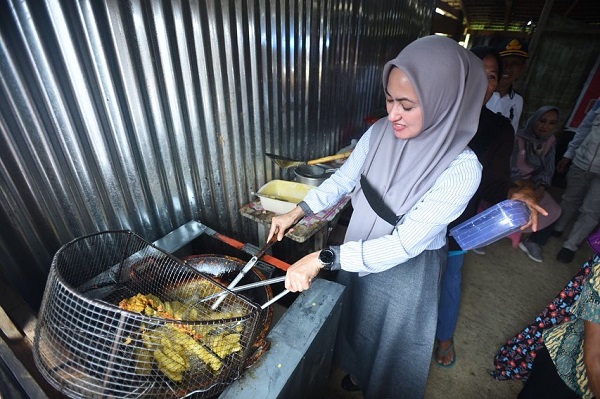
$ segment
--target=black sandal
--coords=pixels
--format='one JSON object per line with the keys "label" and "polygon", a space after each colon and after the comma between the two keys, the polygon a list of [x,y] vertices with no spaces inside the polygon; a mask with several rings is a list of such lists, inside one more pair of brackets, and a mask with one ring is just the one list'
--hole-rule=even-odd
{"label": "black sandal", "polygon": [[344,390],[349,391],[358,391],[360,390],[360,386],[356,384],[353,383],[350,374],[346,374],[346,376],[342,379],[341,384],[341,386]]}

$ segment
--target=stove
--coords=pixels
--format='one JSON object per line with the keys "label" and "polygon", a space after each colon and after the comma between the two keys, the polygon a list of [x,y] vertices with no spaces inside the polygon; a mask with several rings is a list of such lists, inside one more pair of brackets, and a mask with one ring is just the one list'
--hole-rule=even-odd
{"label": "stove", "polygon": [[[270,349],[250,368],[241,377],[226,388],[218,398],[223,399],[257,399],[278,398],[285,399],[321,397],[327,384],[341,309],[344,289],[342,285],[323,279],[316,279],[309,290],[300,294],[288,308],[275,304],[276,309],[275,314],[280,316],[266,337],[271,343]],[[250,244],[244,244],[217,232],[198,221],[191,221],[153,243],[158,247],[175,254],[186,251],[186,247],[197,246],[226,251],[243,252],[251,256],[256,254],[260,249]],[[269,277],[274,271],[273,266],[286,271],[290,265],[269,255],[265,255],[257,266]]]}
{"label": "stove", "polygon": [[[70,303],[80,306],[82,310],[73,314],[73,320],[83,316],[90,323],[68,329],[54,328],[61,323],[54,323],[48,311],[40,313],[36,335],[42,337],[41,331],[45,331],[48,338],[56,339],[58,343],[82,343],[84,338],[89,338],[89,329],[97,325],[93,317],[88,320],[85,306],[90,305],[92,310],[100,306],[102,319],[113,320],[102,312],[113,311],[101,300],[87,299],[77,294],[71,302],[53,302],[55,298],[63,298],[62,290],[71,296],[70,283],[78,289],[91,283],[90,292],[104,295],[105,288],[109,288],[110,293],[132,288],[118,283],[125,280],[129,284],[139,284],[140,288],[132,292],[158,292],[152,289],[145,289],[146,284],[153,284],[163,278],[162,274],[151,274],[160,270],[169,275],[184,275],[187,269],[180,270],[177,262],[154,267],[156,263],[173,262],[176,258],[184,259],[191,254],[197,256],[216,254],[241,260],[260,255],[261,250],[250,244],[245,244],[217,232],[196,220],[187,223],[154,242],[152,246],[130,232],[106,232],[77,239],[61,248],[53,262],[53,274],[60,275],[62,279],[48,278],[53,293],[43,300],[49,303],[41,308],[61,309]],[[240,370],[237,362],[230,365],[232,369],[236,368],[242,372],[222,383],[219,390],[205,389],[202,398],[213,391],[211,399],[220,398],[250,399],[263,398],[293,398],[320,397],[327,384],[341,310],[344,287],[336,283],[323,279],[316,279],[309,290],[296,296],[289,306],[283,306],[281,302],[274,304],[276,317],[274,323],[263,323],[269,349],[261,353],[260,357]],[[124,384],[134,384],[126,397],[144,397],[144,389],[155,394],[154,388],[163,389],[162,383],[156,385],[153,374],[142,374],[141,380],[148,379],[151,383],[144,385],[136,385],[137,377],[129,378],[133,373],[127,368],[130,363],[114,362],[111,357],[120,356],[133,346],[128,343],[127,337],[140,338],[135,335],[137,324],[133,323],[134,333],[129,334],[129,322],[121,319],[135,317],[138,313],[120,312],[119,327],[110,330],[110,334],[100,334],[110,345],[110,360],[98,355],[92,359],[100,359],[91,363],[89,350],[97,351],[101,356],[106,353],[91,342],[81,347],[81,355],[61,361],[57,358],[64,355],[61,351],[47,350],[41,351],[38,346],[54,346],[47,340],[36,341],[37,366],[53,381],[59,381],[53,376],[63,373],[66,381],[78,381],[66,386],[65,393],[79,397],[80,383],[70,372],[62,373],[63,368],[82,363],[81,367],[73,369],[88,372],[88,368],[95,366],[95,374],[81,374],[95,381],[99,378],[107,383],[106,393],[119,392],[123,387],[118,384],[120,377]],[[118,250],[118,256],[125,259],[116,264],[112,255],[102,262],[102,273],[96,275],[96,270],[89,272],[96,277],[89,279],[79,276],[80,271],[96,267],[95,256],[103,256],[110,252],[102,244],[107,243],[111,248],[117,240],[113,239],[113,233],[120,237],[127,236],[126,243],[139,239],[142,251],[161,251],[157,256],[140,256],[139,263],[137,256],[143,252],[135,246],[131,256]],[[287,270],[290,264],[265,253],[255,267],[269,278],[272,274]],[[143,332],[158,333],[169,326],[149,327],[149,321],[146,317],[141,324]],[[240,344],[246,353],[244,342],[253,342],[245,339],[245,331],[254,331],[249,327],[237,330],[241,336]],[[195,397],[197,393],[191,393],[180,385],[179,393],[174,397]],[[112,330],[123,333],[123,337],[112,339]],[[69,338],[76,330],[81,336],[79,340]],[[69,260],[63,268],[55,268],[55,262],[62,265],[65,259]],[[229,328],[227,318],[220,328]],[[70,276],[63,281],[62,271]],[[139,365],[141,357],[132,357]],[[172,278],[165,278],[171,288]],[[171,374],[165,374],[161,379],[171,378]],[[124,262],[131,262],[128,267],[123,268]],[[239,300],[234,296],[229,296],[233,302]],[[250,308],[244,314],[254,314]],[[69,251],[74,247],[86,249]],[[234,359],[234,355],[220,359]],[[57,309],[56,314],[66,313]],[[245,316],[243,323],[250,323]],[[261,325],[254,322],[248,325]],[[256,306],[249,302],[249,307]],[[269,325],[274,326],[267,331]],[[91,254],[86,251],[91,248]],[[105,270],[106,265],[111,267]]]}

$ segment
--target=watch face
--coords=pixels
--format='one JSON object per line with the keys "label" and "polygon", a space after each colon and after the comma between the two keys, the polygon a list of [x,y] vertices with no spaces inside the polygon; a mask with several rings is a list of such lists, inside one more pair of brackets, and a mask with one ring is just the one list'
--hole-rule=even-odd
{"label": "watch face", "polygon": [[327,248],[321,251],[319,255],[319,260],[325,265],[332,265],[335,260],[335,254],[331,249]]}

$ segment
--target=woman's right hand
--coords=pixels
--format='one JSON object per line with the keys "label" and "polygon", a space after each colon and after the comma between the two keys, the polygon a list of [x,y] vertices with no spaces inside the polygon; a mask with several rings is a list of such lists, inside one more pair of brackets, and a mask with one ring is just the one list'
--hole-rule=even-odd
{"label": "woman's right hand", "polygon": [[304,212],[300,206],[297,206],[289,212],[285,214],[279,215],[272,218],[269,234],[266,242],[270,241],[271,237],[275,235],[277,236],[277,240],[281,241],[288,230],[294,225],[305,215]]}

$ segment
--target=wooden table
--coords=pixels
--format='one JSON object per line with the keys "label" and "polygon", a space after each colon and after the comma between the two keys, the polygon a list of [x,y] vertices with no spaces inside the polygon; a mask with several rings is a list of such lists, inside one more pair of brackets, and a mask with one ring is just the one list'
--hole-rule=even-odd
{"label": "wooden table", "polygon": [[[322,248],[326,245],[329,233],[337,223],[340,214],[346,207],[349,203],[350,197],[346,195],[338,204],[327,210],[303,218],[299,223],[294,226],[293,231],[287,233],[285,236],[298,243],[303,243],[310,239],[313,239],[312,249],[316,251]],[[241,215],[257,223],[258,242],[266,242],[271,224],[272,217],[278,214],[266,210],[262,207],[260,200],[256,200],[243,206],[240,210]]]}

